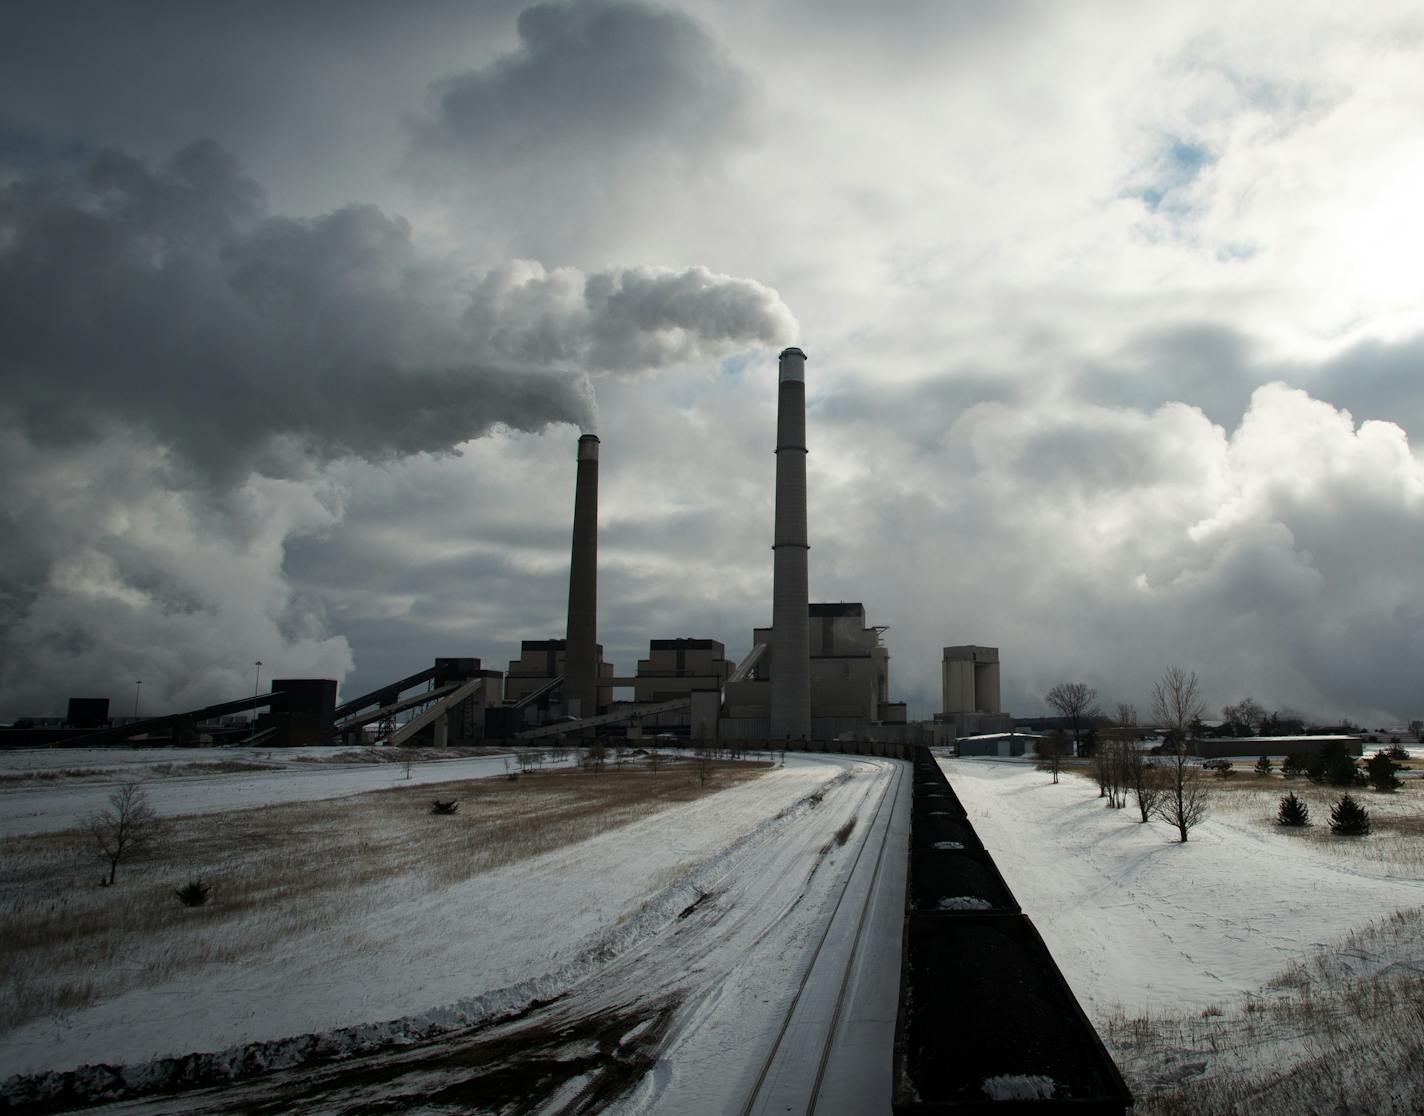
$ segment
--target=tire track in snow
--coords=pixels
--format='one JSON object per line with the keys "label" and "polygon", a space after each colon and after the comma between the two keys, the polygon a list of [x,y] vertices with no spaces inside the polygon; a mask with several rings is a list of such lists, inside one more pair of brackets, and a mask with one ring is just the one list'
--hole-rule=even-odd
{"label": "tire track in snow", "polygon": [[[9,1079],[4,1086],[5,1099],[35,1112],[54,1111],[95,1102],[122,1101],[177,1089],[194,1090],[170,1101],[156,1098],[140,1105],[145,1113],[248,1112],[271,1102],[282,1112],[282,1094],[293,1090],[310,1101],[323,1086],[339,1093],[343,1084],[374,1059],[396,1059],[389,1069],[404,1073],[452,1058],[461,1046],[476,1042],[488,1028],[523,1027],[528,1014],[549,1011],[592,978],[614,983],[636,966],[643,947],[671,925],[678,935],[679,914],[698,904],[714,927],[728,912],[717,913],[719,886],[734,878],[743,865],[776,842],[858,773],[884,772],[885,764],[856,761],[684,874],[641,905],[634,914],[591,942],[574,960],[547,974],[413,1016],[258,1043],[131,1066],[88,1066],[78,1070]],[[795,910],[803,897],[804,883],[750,941],[756,945]],[[684,946],[685,974],[718,948],[719,941],[699,934],[697,946]],[[350,1109],[333,1094],[331,1111],[361,1111],[369,1098]],[[601,1006],[609,1012],[621,1006],[616,995]],[[672,991],[661,987],[655,997]],[[388,1073],[377,1074],[387,1084]]]}

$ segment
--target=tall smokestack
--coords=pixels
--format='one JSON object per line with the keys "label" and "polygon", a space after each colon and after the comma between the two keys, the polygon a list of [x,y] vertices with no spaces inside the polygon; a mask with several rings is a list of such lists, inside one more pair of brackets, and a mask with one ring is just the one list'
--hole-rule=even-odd
{"label": "tall smokestack", "polygon": [[572,541],[563,689],[568,713],[586,718],[597,713],[598,667],[596,645],[597,586],[598,471],[599,437],[585,433],[578,439],[576,489]]}
{"label": "tall smokestack", "polygon": [[809,739],[811,728],[810,705],[807,504],[806,470],[804,352],[794,346],[780,353],[776,467],[771,701],[769,730],[771,739]]}

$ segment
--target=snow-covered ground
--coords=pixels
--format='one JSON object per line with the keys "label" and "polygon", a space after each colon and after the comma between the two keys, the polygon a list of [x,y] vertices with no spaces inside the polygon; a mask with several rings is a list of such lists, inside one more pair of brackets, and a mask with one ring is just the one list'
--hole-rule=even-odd
{"label": "snow-covered ground", "polygon": [[1099,1027],[1115,1012],[1202,1011],[1236,994],[1252,991],[1287,966],[1374,919],[1424,903],[1424,884],[1417,872],[1361,857],[1347,857],[1282,832],[1269,815],[1234,812],[1225,793],[1184,845],[1164,823],[1139,824],[1134,809],[1106,810],[1093,781],[1065,774],[1057,785],[1030,763],[1015,760],[953,759],[940,761],[982,839],[1026,913],[1032,918],[1086,1011]]}
{"label": "snow-covered ground", "polygon": [[[70,829],[106,804],[116,785],[124,781],[142,781],[148,799],[161,816],[209,813],[284,803],[337,798],[379,789],[503,775],[507,769],[504,755],[418,760],[406,771],[402,763],[336,762],[339,756],[352,754],[353,748],[316,748],[284,751],[258,748],[225,747],[182,749],[33,749],[0,751],[0,795],[0,838]],[[250,771],[222,770],[226,767],[250,766]]]}
{"label": "snow-covered ground", "polygon": [[[727,1097],[746,1088],[807,963],[807,953],[899,765],[885,761],[790,755],[784,768],[566,847],[435,890],[367,885],[366,915],[354,923],[311,928],[277,942],[258,963],[215,963],[10,1032],[0,1050],[0,1076],[102,1063],[131,1065],[194,1051],[226,1052],[216,1062],[251,1057],[253,1043],[319,1032],[356,1050],[389,1039],[409,1040],[499,1016],[580,989],[557,1010],[587,1011],[591,996],[622,1006],[645,999],[674,1005],[662,1039],[671,1053],[626,1104],[650,1113],[675,1100],[681,1111],[721,1112]],[[202,775],[155,782],[148,793],[160,810],[206,811],[355,793],[405,782],[400,769],[319,765],[308,771],[292,765],[280,771]],[[69,786],[13,787],[0,795],[8,832],[46,832],[69,825],[102,801],[112,786],[81,781]],[[505,771],[498,757],[416,765],[412,777],[429,782]],[[853,817],[860,825],[844,848],[833,837]],[[278,1066],[289,1056],[277,1044],[257,1056]],[[70,756],[72,767],[93,766]]]}

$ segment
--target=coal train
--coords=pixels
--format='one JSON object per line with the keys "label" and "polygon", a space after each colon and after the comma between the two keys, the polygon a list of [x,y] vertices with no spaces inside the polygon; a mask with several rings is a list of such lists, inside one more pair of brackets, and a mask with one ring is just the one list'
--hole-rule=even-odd
{"label": "coal train", "polygon": [[979,838],[944,773],[926,747],[915,748],[913,798],[900,996],[895,1042],[893,1111],[899,1116],[933,1113],[1036,1113],[1066,1110],[1093,1116],[1120,1116],[1133,1106],[1132,1094],[1029,918],[1024,913]]}

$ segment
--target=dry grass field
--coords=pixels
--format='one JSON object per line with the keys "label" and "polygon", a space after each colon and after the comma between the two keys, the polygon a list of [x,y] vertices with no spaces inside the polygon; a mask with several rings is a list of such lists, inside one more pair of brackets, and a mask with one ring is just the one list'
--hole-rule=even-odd
{"label": "dry grass field", "polygon": [[[621,826],[665,808],[759,776],[769,764],[717,760],[708,779],[691,760],[650,766],[609,764],[600,774],[568,767],[499,778],[411,786],[321,801],[166,818],[154,843],[120,864],[114,888],[100,888],[101,866],[83,830],[4,840],[0,851],[0,1034],[37,1018],[77,1009],[207,964],[250,961],[269,953],[291,935],[328,931],[336,942],[377,903],[416,896]],[[204,906],[184,908],[173,891],[197,878],[211,886],[211,900]],[[432,798],[459,800],[458,813],[444,817],[430,813]]]}
{"label": "dry grass field", "polygon": [[1195,1015],[1119,1016],[1110,1020],[1103,1037],[1136,1087],[1138,1116],[1297,1116],[1314,1113],[1403,1114],[1424,1111],[1424,1077],[1418,1070],[1424,1049],[1424,911],[1416,907],[1372,924],[1267,980],[1258,994]]}
{"label": "dry grass field", "polygon": [[[1210,811],[1230,814],[1257,825],[1278,831],[1282,839],[1308,841],[1326,853],[1365,865],[1424,873],[1424,779],[1405,776],[1398,791],[1379,793],[1369,787],[1344,788],[1312,783],[1303,777],[1283,778],[1277,771],[1268,776],[1256,775],[1247,765],[1238,765],[1231,777],[1207,776],[1207,783],[1212,793]],[[1330,809],[1347,793],[1368,810],[1373,830],[1365,838],[1337,837],[1329,828]],[[1293,793],[1309,807],[1311,826],[1304,828],[1281,827],[1276,820],[1281,797]]]}

